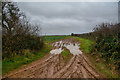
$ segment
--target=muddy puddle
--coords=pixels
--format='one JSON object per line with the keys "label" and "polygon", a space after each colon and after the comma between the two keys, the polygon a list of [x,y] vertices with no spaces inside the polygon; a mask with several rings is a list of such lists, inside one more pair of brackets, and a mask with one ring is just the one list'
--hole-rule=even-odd
{"label": "muddy puddle", "polygon": [[69,50],[71,54],[76,55],[82,54],[82,50],[81,52],[79,45],[81,44],[77,43],[79,42],[73,43],[72,42],[68,40],[69,41],[63,40],[56,42],[51,45],[54,46],[54,49],[49,52],[52,54],[60,54],[63,50],[64,52],[64,48],[65,48]]}

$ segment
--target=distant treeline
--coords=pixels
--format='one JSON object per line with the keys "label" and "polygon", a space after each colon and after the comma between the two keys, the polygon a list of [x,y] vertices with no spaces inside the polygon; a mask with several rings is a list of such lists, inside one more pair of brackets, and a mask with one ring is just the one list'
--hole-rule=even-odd
{"label": "distant treeline", "polygon": [[43,40],[42,38],[38,36],[37,32],[40,30],[38,25],[31,25],[29,21],[27,19],[24,13],[20,11],[21,10],[17,7],[17,3],[13,2],[3,2],[2,5],[2,55],[3,59],[8,58],[15,57],[13,56],[20,55],[26,55],[25,50],[30,49],[28,50],[36,51],[41,49],[43,45]]}
{"label": "distant treeline", "polygon": [[111,62],[112,62],[112,64],[116,66],[116,68],[120,73],[120,23],[118,24],[114,24],[104,23],[102,24],[97,26],[92,30],[94,31],[89,33],[83,34],[73,34],[72,32],[71,36],[76,36],[92,40],[95,42],[95,45],[90,46],[93,47],[93,50],[91,50],[91,54],[94,52],[98,54],[103,58],[105,59],[106,63]]}

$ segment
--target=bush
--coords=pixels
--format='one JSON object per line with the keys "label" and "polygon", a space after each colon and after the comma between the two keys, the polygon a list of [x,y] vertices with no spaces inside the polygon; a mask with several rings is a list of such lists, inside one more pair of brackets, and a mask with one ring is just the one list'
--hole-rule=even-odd
{"label": "bush", "polygon": [[72,33],[72,36],[78,36],[80,37],[89,39],[94,41],[95,43],[95,45],[91,45],[93,46],[90,48],[93,48],[89,51],[91,51],[91,53],[95,52],[99,55],[101,55],[101,57],[105,59],[106,62],[110,62],[114,61],[116,67],[119,71],[120,73],[120,23],[118,24],[114,24],[104,23],[100,25],[99,25],[93,29],[93,32],[81,34],[77,35],[79,34],[75,34],[73,35]]}
{"label": "bush", "polygon": [[39,50],[43,47],[43,41],[42,37],[38,36],[37,32],[39,31],[39,26],[33,25],[30,24],[26,18],[26,16],[22,13],[14,2],[3,2],[2,5],[2,18],[3,16],[2,21],[2,50],[3,56],[2,54],[3,59],[6,58],[15,57],[13,56],[20,55],[25,55],[24,50],[26,49],[38,51]]}
{"label": "bush", "polygon": [[120,60],[120,40],[119,36],[120,30],[120,24],[114,24],[116,25],[111,25],[107,26],[109,25],[103,25],[105,26],[102,25],[96,28],[94,32],[97,33],[96,37],[97,37],[96,41],[95,50],[96,48],[99,54],[99,52],[102,53],[102,57],[107,61],[111,62],[112,61],[116,64],[113,64],[117,66],[117,70],[119,70],[120,72],[120,64],[119,66]]}

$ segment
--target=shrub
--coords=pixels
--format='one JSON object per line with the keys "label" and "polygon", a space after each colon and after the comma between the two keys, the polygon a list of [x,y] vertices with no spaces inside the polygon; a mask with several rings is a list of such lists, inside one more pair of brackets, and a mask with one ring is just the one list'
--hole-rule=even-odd
{"label": "shrub", "polygon": [[43,46],[43,41],[42,37],[38,36],[37,32],[41,29],[39,29],[39,26],[35,25],[31,25],[24,14],[25,13],[22,13],[14,2],[3,2],[2,5],[2,32],[3,33],[2,36],[2,50],[3,56],[2,54],[3,59],[6,58],[14,57],[14,56],[18,55],[22,55],[26,54],[24,52],[25,49],[36,50],[40,50]]}

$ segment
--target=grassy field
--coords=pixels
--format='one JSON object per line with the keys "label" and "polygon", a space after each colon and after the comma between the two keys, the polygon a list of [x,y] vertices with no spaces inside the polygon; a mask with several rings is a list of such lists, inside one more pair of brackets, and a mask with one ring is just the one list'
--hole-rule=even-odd
{"label": "grassy field", "polygon": [[68,37],[69,36],[45,36],[43,37],[45,41],[53,42],[60,39],[64,39]]}

